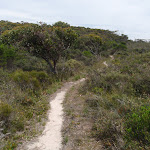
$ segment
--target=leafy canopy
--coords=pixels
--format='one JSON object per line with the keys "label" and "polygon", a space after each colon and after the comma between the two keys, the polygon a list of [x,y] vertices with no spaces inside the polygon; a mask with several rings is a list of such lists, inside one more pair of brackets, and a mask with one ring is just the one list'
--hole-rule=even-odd
{"label": "leafy canopy", "polygon": [[[54,72],[55,72],[56,63],[57,63],[59,59],[63,54],[64,51],[69,48],[76,39],[77,38],[77,34],[70,28],[53,27],[49,28],[38,25],[33,24],[31,25],[26,25],[19,27],[14,28],[14,29],[9,31],[5,31],[2,35],[2,42],[8,44],[13,44],[17,46],[20,46],[26,49],[33,55],[44,59],[50,66],[51,71]],[[52,67],[51,61],[53,61],[53,65]]]}

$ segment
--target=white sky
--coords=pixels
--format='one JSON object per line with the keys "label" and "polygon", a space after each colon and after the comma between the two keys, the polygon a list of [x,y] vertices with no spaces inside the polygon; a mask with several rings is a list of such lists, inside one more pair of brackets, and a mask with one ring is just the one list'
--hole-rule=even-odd
{"label": "white sky", "polygon": [[137,38],[146,39],[150,39],[150,0],[0,0],[0,20],[6,20],[16,22],[24,21],[31,22],[37,22],[41,21],[50,24],[52,24],[58,21],[63,21],[68,23],[72,25],[89,27],[96,28],[113,30],[119,30],[119,33],[128,35],[129,39],[139,39]]}

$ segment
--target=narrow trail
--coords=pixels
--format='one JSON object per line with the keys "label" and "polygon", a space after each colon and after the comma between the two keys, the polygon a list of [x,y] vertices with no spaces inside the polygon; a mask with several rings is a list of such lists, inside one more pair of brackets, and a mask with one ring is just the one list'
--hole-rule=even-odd
{"label": "narrow trail", "polygon": [[108,66],[108,65],[106,61],[104,61],[103,63],[107,68]]}
{"label": "narrow trail", "polygon": [[50,102],[50,106],[51,108],[48,113],[48,122],[47,122],[44,130],[41,136],[36,139],[36,140],[31,142],[25,146],[26,147],[22,149],[29,150],[60,150],[62,147],[62,139],[61,130],[63,122],[63,116],[64,112],[63,111],[63,107],[62,103],[65,98],[66,92],[74,85],[84,81],[85,80],[84,78],[80,80],[75,82],[70,82],[65,84],[62,89],[52,96],[52,100]]}
{"label": "narrow trail", "polygon": [[[105,60],[103,63],[107,68],[109,66]],[[112,55],[108,56],[112,59],[110,60],[114,60],[114,56]]]}

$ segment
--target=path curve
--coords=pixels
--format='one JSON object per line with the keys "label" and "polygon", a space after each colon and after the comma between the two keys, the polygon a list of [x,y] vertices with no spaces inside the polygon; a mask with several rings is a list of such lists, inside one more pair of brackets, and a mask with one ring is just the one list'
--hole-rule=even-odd
{"label": "path curve", "polygon": [[57,93],[55,97],[51,100],[50,105],[51,108],[48,113],[48,122],[47,122],[44,130],[41,136],[35,141],[31,143],[27,144],[26,148],[24,149],[29,150],[60,150],[62,147],[62,139],[61,130],[63,122],[63,107],[62,103],[65,98],[66,92],[74,85],[84,81],[85,80],[84,78],[80,80],[79,81],[66,83],[64,87]]}
{"label": "path curve", "polygon": [[103,63],[107,68],[108,66],[108,65],[106,61],[104,61]]}

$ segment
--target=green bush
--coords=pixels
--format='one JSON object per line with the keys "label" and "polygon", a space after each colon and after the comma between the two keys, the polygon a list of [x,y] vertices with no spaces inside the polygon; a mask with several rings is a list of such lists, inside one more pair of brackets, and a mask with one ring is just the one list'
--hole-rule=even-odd
{"label": "green bush", "polygon": [[14,64],[16,68],[22,69],[24,71],[30,71],[34,70],[39,71],[47,70],[48,68],[47,63],[41,59],[34,56],[32,56],[27,53],[27,55],[24,51],[24,53],[22,52],[18,52],[18,57],[16,57],[15,61],[14,59]]}
{"label": "green bush", "polygon": [[47,75],[48,74],[42,71],[38,72],[39,71],[33,71],[29,72],[20,70],[16,70],[18,71],[14,72],[12,76],[14,81],[19,85],[22,90],[26,90],[28,89],[35,92],[38,91],[40,91],[41,88],[45,88],[45,86],[52,83],[52,79]]}
{"label": "green bush", "polygon": [[40,88],[40,83],[37,79],[36,77],[32,77],[29,72],[23,72],[22,70],[18,70],[13,74],[13,78],[15,82],[19,85],[22,90],[30,89],[34,91],[40,90],[41,86]]}
{"label": "green bush", "polygon": [[4,86],[3,85],[3,83],[4,83],[9,80],[10,80],[9,75],[9,74],[5,69],[4,71],[1,67],[0,72],[0,85]]}
{"label": "green bush", "polygon": [[49,84],[52,83],[52,82],[49,77],[47,73],[43,71],[38,71],[40,72],[35,71],[31,71],[30,74],[31,76],[37,78],[39,82],[40,80],[40,83],[44,83],[48,82]]}
{"label": "green bush", "polygon": [[141,145],[150,145],[150,106],[143,106],[138,109],[133,111],[132,113],[127,116],[125,124],[125,129],[126,133],[125,137],[129,143],[130,142],[133,140],[138,141],[138,143]]}
{"label": "green bush", "polygon": [[104,72],[102,71],[103,72],[96,71],[94,70],[93,72],[89,73],[89,79],[86,84],[87,84],[86,86],[93,92],[98,94],[99,92],[99,94],[105,91],[106,92],[112,92],[117,90],[118,91],[122,93],[127,93],[132,94],[133,90],[132,88],[132,84],[130,82],[130,76],[123,74],[114,71],[108,70]]}
{"label": "green bush", "polygon": [[93,56],[91,52],[89,51],[83,51],[82,54],[87,57],[92,57]]}
{"label": "green bush", "polygon": [[[93,124],[91,132],[91,135],[98,140],[101,140],[103,143],[105,148],[113,149],[113,145],[115,141],[116,143],[120,138],[122,141],[121,137],[122,133],[121,128],[121,124],[120,117],[117,112],[118,111],[114,111],[116,107],[117,108],[121,106],[115,102],[111,99],[111,100],[106,97],[102,96],[94,95],[96,96],[88,97],[86,101],[86,105],[88,109],[89,113],[88,117],[89,119],[90,115],[93,120]],[[123,147],[123,142],[122,144],[121,142],[116,144],[117,147]],[[109,147],[108,145],[109,142]]]}
{"label": "green bush", "polygon": [[19,118],[15,118],[14,121],[13,119],[11,123],[13,127],[11,128],[14,128],[18,131],[20,131],[24,129],[24,127],[25,121],[23,119],[25,118],[20,116]]}
{"label": "green bush", "polygon": [[71,59],[66,62],[66,66],[68,66],[72,71],[76,71],[76,72],[80,70],[83,66],[84,65],[80,62],[74,59]]}
{"label": "green bush", "polygon": [[8,68],[12,68],[13,60],[15,58],[16,54],[15,48],[11,46],[11,47],[6,46],[8,45],[0,44],[0,68],[1,66],[4,67],[6,66]]}
{"label": "green bush", "polygon": [[104,60],[94,65],[93,68],[88,71],[88,77],[86,81],[81,90],[82,94],[86,94],[86,102],[85,106],[88,110],[88,119],[90,116],[93,121],[93,127],[91,131],[92,134],[96,139],[101,141],[105,149],[150,149],[150,108],[149,104],[150,86],[150,65],[149,61],[150,57],[149,53],[136,54],[132,54],[126,51],[128,55],[122,57],[122,54],[116,54],[114,60],[107,60],[108,67],[103,67],[102,64]]}
{"label": "green bush", "polygon": [[61,81],[62,80],[65,79],[65,80],[74,75],[78,74],[81,69],[83,68],[83,64],[79,61],[72,59],[71,59],[66,62],[59,63],[57,67],[58,77]]}
{"label": "green bush", "polygon": [[132,85],[133,83],[133,88],[134,88],[136,93],[135,93],[137,96],[144,95],[144,94],[149,95],[150,93],[150,77],[148,72],[146,75],[146,69],[144,73],[143,71],[142,77],[141,74],[137,74],[133,76]]}
{"label": "green bush", "polygon": [[9,118],[12,111],[12,107],[8,104],[0,101],[0,120],[8,120],[8,118]]}
{"label": "green bush", "polygon": [[29,79],[30,81],[29,77],[29,73],[28,72],[24,72],[21,70],[16,70],[18,71],[14,72],[13,77],[14,81],[21,85],[22,87],[25,83],[26,84],[30,82]]}

